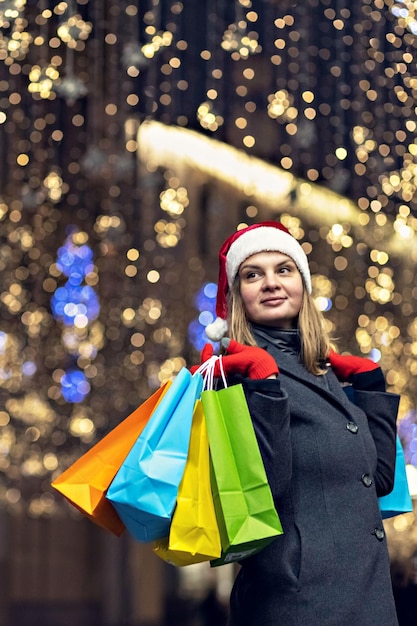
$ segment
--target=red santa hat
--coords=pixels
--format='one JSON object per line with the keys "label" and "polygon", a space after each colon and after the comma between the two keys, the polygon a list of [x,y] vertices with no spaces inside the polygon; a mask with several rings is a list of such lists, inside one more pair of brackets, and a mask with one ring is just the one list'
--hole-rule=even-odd
{"label": "red santa hat", "polygon": [[256,253],[268,251],[280,252],[290,257],[295,263],[303,279],[307,291],[311,294],[311,277],[307,257],[298,241],[293,237],[285,226],[278,222],[267,221],[251,225],[234,233],[224,241],[219,253],[219,268],[218,287],[216,303],[216,320],[205,328],[207,337],[213,341],[219,341],[227,331],[227,294],[233,283],[242,262]]}

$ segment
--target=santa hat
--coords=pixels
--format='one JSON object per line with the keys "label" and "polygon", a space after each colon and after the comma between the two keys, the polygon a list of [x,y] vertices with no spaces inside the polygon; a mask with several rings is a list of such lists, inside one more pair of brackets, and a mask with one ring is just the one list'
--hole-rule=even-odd
{"label": "santa hat", "polygon": [[217,319],[206,327],[205,331],[208,338],[214,341],[219,341],[227,331],[227,294],[234,281],[241,263],[256,253],[268,251],[280,252],[290,257],[295,263],[304,281],[307,291],[311,294],[311,277],[307,257],[298,241],[293,237],[285,226],[278,222],[266,221],[246,227],[233,233],[223,244],[219,253],[219,268],[218,287],[216,303],[216,311]]}

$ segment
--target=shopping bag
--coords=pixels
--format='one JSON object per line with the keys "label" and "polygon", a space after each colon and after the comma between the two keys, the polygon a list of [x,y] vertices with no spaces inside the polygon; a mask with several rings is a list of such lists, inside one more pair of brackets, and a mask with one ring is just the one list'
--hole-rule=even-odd
{"label": "shopping bag", "polygon": [[203,381],[201,374],[192,375],[186,368],[182,368],[157,407],[148,423],[135,443],[118,471],[107,492],[106,497],[113,505],[125,525],[134,538],[143,542],[150,542],[168,535],[172,514],[175,506],[178,490],[183,475],[187,457],[193,412],[196,400],[200,397]]}
{"label": "shopping bag", "polygon": [[392,491],[387,495],[379,498],[379,505],[383,520],[394,516],[413,511],[413,506],[408,484],[404,454],[401,442],[397,434],[396,441],[396,461],[394,479],[394,486]]}
{"label": "shopping bag", "polygon": [[102,527],[120,536],[124,530],[125,526],[109,501],[104,497],[109,486],[120,466],[143,429],[153,411],[171,383],[170,381],[158,389],[141,405],[52,482],[52,487],[62,494],[70,503],[87,517]]}
{"label": "shopping bag", "polygon": [[197,401],[193,418],[188,455],[183,477],[180,484],[175,508],[168,537],[155,542],[154,551],[161,558],[176,566],[184,566],[219,558],[221,554],[221,547],[220,536],[214,506],[210,478],[209,448],[207,431],[201,402]]}
{"label": "shopping bag", "polygon": [[217,391],[209,389],[202,391],[201,398],[209,437],[212,487],[215,507],[222,545],[222,556],[210,562],[214,566],[244,559],[262,549],[283,532],[279,517],[275,507],[242,385],[238,384]]}
{"label": "shopping bag", "polygon": [[[413,512],[413,507],[407,479],[405,459],[401,441],[397,433],[396,440],[396,459],[394,479],[394,486],[392,491],[388,495],[378,498],[379,505],[381,513],[383,519],[385,519],[408,512]],[[355,405],[355,390],[351,385],[342,388],[350,401]]]}

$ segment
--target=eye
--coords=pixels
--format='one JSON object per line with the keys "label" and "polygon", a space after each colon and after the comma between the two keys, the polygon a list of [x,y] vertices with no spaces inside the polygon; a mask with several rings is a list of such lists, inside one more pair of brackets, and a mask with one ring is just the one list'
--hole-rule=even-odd
{"label": "eye", "polygon": [[258,278],[260,274],[260,271],[256,269],[248,269],[250,268],[242,270],[241,279],[247,281],[254,280]]}

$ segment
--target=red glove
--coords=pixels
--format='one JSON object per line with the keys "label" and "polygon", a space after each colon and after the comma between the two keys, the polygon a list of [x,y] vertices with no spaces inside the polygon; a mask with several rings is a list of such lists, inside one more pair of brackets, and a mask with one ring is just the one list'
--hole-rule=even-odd
{"label": "red glove", "polygon": [[200,366],[201,365],[211,358],[212,354],[213,356],[214,349],[213,345],[209,343],[206,343],[201,353],[201,356],[200,365],[197,365],[193,366],[189,368],[191,373],[194,374]]}
{"label": "red glove", "polygon": [[372,371],[378,369],[380,369],[378,364],[367,358],[347,355],[341,355],[331,350],[329,354],[329,359],[334,372],[340,382],[350,382],[353,375]]}
{"label": "red glove", "polygon": [[[265,350],[256,346],[249,346],[243,345],[231,339],[226,353],[222,358],[222,362],[224,373],[228,375],[238,374],[253,379],[264,379],[279,374],[279,369],[273,357]],[[201,355],[201,362],[203,363],[211,357],[213,353],[213,348],[212,344],[206,344]],[[214,376],[217,377],[221,376],[220,362],[216,362],[214,368]],[[198,366],[194,366],[189,369],[193,374],[198,368]]]}

